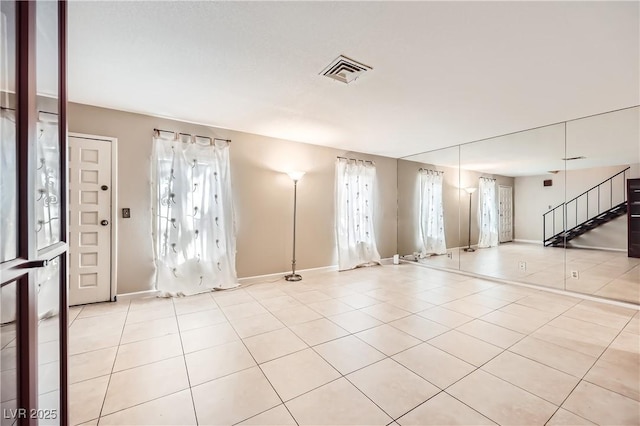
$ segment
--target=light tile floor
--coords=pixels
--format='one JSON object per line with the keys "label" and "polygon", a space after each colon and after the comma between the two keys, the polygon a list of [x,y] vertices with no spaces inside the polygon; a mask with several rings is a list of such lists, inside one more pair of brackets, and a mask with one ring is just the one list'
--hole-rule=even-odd
{"label": "light tile floor", "polygon": [[237,289],[174,299],[144,299],[71,308],[70,343],[70,415],[73,424],[99,425],[288,425],[368,425],[487,424],[570,425],[584,424],[637,425],[640,421],[640,318],[638,311],[517,286],[504,285],[409,264],[380,266],[345,272],[315,273],[296,283],[282,281],[249,285]]}
{"label": "light tile floor", "polygon": [[[420,263],[429,266],[456,269],[496,278],[538,285],[638,304],[640,303],[640,258],[628,258],[626,253],[600,250],[575,248],[565,249],[528,243],[508,242],[492,248],[479,249],[470,253],[454,248],[451,259],[443,255],[421,259]],[[571,271],[578,271],[578,279],[571,277]],[[520,270],[520,262],[526,262],[525,270]]]}

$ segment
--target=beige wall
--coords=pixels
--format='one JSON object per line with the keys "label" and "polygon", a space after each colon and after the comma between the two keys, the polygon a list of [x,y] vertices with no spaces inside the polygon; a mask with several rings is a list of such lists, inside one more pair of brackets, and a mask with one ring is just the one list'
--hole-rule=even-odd
{"label": "beige wall", "polygon": [[[486,174],[455,168],[422,163],[405,160],[398,160],[398,252],[403,255],[421,251],[418,223],[419,217],[419,184],[418,171],[420,167],[444,172],[443,185],[443,201],[446,245],[448,249],[467,246],[469,239],[469,197],[468,193],[458,188],[473,187],[478,188],[478,181],[480,177],[491,177],[496,179],[497,185],[514,187],[514,179],[510,177]],[[479,231],[477,219],[478,195],[477,191],[472,195],[471,212],[471,246],[476,245],[479,237]]]}
{"label": "beige wall", "polygon": [[378,210],[375,219],[378,250],[383,258],[396,254],[397,226],[396,210],[397,190],[397,163],[395,159],[358,153],[271,138],[247,133],[203,126],[126,112],[71,103],[68,115],[69,131],[118,138],[118,184],[117,199],[119,208],[131,208],[131,219],[118,218],[118,294],[152,289],[154,271],[152,250],[150,206],[150,162],[152,130],[157,128],[232,140],[230,156],[237,227],[237,267],[239,278],[287,271],[291,268],[292,243],[293,183],[283,172],[291,170],[302,170],[308,172],[298,184],[297,246],[296,250],[297,268],[301,269],[335,265],[337,261],[334,232],[334,169],[336,156],[346,156],[375,161],[377,166]]}
{"label": "beige wall", "polygon": [[[478,188],[480,177],[492,178],[496,180],[496,203],[499,209],[499,186],[514,187],[514,179],[515,178],[511,177],[494,174],[481,173],[467,170],[461,170],[460,175],[461,188],[470,187]],[[460,243],[461,248],[467,246],[469,241],[469,194],[465,191],[461,191],[461,198],[460,217],[461,223],[460,228],[461,232]],[[478,213],[478,205],[479,195],[477,190],[471,195],[471,246],[477,245],[479,238],[479,226],[477,217]],[[516,193],[515,188],[513,190],[513,196],[515,199]]]}
{"label": "beige wall", "polygon": [[457,168],[453,168],[433,165],[405,160],[398,160],[398,251],[402,256],[422,251],[418,225],[419,221],[420,195],[419,168],[425,168],[444,172],[443,177],[443,201],[445,232],[445,239],[447,248],[460,247],[459,222],[460,217],[459,206],[459,173]]}
{"label": "beige wall", "polygon": [[[515,239],[533,241],[542,243],[543,225],[542,215],[549,210],[550,206],[555,207],[563,203],[565,199],[565,186],[566,188],[566,199],[570,200],[592,187],[604,181],[627,167],[628,165],[613,166],[575,170],[546,175],[521,177],[515,177],[514,203],[515,207]],[[591,231],[573,240],[571,244],[587,247],[627,250],[626,218],[618,219]],[[633,164],[626,177],[631,178],[640,176],[640,165]],[[622,180],[618,179],[614,188],[614,198],[622,196],[623,188]],[[603,206],[610,192],[605,186],[601,193],[601,202]],[[552,179],[554,184],[550,187],[544,187],[542,182],[546,179]],[[595,204],[597,193],[593,192],[590,203]],[[560,213],[555,220],[561,221]]]}

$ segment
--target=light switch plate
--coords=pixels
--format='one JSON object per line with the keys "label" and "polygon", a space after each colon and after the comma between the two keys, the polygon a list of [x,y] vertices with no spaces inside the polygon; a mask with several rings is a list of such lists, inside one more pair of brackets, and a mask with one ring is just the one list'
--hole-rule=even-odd
{"label": "light switch plate", "polygon": [[130,208],[123,208],[122,211],[122,217],[125,218],[130,218]]}

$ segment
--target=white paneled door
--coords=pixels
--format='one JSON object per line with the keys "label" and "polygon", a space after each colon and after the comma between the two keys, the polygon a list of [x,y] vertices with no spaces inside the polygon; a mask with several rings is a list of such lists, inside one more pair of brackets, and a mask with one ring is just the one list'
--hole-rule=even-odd
{"label": "white paneled door", "polygon": [[513,241],[513,194],[512,187],[504,186],[499,186],[499,243]]}
{"label": "white paneled door", "polygon": [[69,256],[70,262],[69,299],[71,305],[108,301],[111,297],[111,269],[112,219],[111,215],[112,193],[112,149],[110,141],[76,137],[69,137],[69,185],[70,195],[69,199],[70,241]]}

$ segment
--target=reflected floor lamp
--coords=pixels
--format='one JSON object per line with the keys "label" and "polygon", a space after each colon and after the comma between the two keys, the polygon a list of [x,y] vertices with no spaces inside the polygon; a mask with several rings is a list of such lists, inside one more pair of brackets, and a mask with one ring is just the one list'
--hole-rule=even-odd
{"label": "reflected floor lamp", "polygon": [[469,210],[468,231],[468,247],[463,249],[466,252],[473,252],[476,250],[472,248],[471,247],[470,241],[471,233],[471,209],[472,195],[476,190],[478,188],[472,187],[468,187],[463,189],[469,194]]}
{"label": "reflected floor lamp", "polygon": [[296,221],[297,199],[297,182],[301,179],[305,172],[296,171],[292,171],[287,173],[294,183],[294,191],[293,226],[293,248],[292,269],[292,273],[285,275],[285,280],[290,281],[299,281],[302,279],[301,275],[296,273],[296,260],[295,256],[296,244]]}

